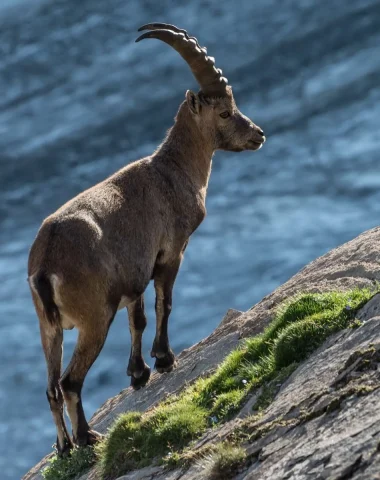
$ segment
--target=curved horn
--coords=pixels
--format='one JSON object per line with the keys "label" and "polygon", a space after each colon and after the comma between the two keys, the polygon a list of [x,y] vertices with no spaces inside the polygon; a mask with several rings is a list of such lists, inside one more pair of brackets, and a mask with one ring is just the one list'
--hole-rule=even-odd
{"label": "curved horn", "polygon": [[138,29],[138,31],[149,30],[153,30],[164,29],[171,30],[177,33],[181,33],[184,34],[187,40],[191,39],[195,41],[198,48],[202,50],[206,55],[207,53],[207,48],[205,47],[201,47],[195,37],[190,37],[187,32],[186,30],[182,29],[170,24],[153,22],[155,23],[146,24],[142,26]]}
{"label": "curved horn", "polygon": [[159,23],[152,23],[140,27],[138,31],[146,30],[150,30],[136,39],[136,43],[146,38],[155,38],[165,42],[177,51],[181,55],[191,68],[193,74],[200,86],[203,93],[207,95],[222,96],[226,94],[227,79],[222,76],[222,71],[214,66],[215,59],[207,55],[207,50],[201,47],[195,37],[190,37],[185,30],[180,29],[172,25]]}

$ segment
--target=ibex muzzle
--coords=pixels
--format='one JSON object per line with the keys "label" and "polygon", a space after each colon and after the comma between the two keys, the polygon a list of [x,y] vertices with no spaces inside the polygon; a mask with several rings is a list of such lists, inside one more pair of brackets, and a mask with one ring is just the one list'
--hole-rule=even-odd
{"label": "ibex muzzle", "polygon": [[[168,321],[172,304],[172,289],[190,236],[206,216],[205,201],[213,154],[218,149],[237,151],[259,149],[265,141],[263,131],[237,110],[231,89],[212,59],[194,37],[171,25],[155,23],[143,26],[140,30],[149,30],[137,39],[158,38],[175,48],[188,63],[201,88],[197,94],[188,91],[176,117],[174,125],[154,154],[128,165],[103,182],[75,197],[44,221],[30,251],[28,271],[30,288],[40,323],[41,338],[48,369],[47,396],[57,429],[57,448],[59,456],[67,453],[75,443],[79,445],[94,444],[101,436],[89,427],[83,411],[81,393],[85,376],[103,347],[109,328],[118,309],[127,307],[132,346],[127,371],[135,390],[145,385],[150,378],[150,370],[142,357],[141,342],[146,323],[144,308],[144,292],[150,280],[154,280],[156,296],[156,334],[151,353],[158,372],[170,372],[176,364],[168,339]],[[61,377],[63,330],[74,327],[79,331],[77,345],[67,368]],[[73,440],[69,436],[63,414],[64,401],[72,424]]]}

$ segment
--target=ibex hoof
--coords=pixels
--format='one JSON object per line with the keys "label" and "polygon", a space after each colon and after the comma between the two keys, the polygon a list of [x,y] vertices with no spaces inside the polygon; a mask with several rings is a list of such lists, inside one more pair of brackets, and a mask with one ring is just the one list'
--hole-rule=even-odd
{"label": "ibex hoof", "polygon": [[145,367],[143,373],[137,378],[133,376],[131,376],[131,386],[134,390],[138,390],[146,385],[149,380],[150,376],[151,370],[149,366],[145,365]]}
{"label": "ibex hoof", "polygon": [[83,435],[78,436],[78,438],[74,439],[75,444],[78,446],[82,447],[88,445],[94,445],[100,441],[104,438],[104,436],[98,432],[94,430],[89,430]]}
{"label": "ibex hoof", "polygon": [[139,357],[131,357],[128,364],[127,371],[127,375],[133,377],[137,379],[143,376],[146,371],[147,368],[149,368],[147,364],[145,363],[143,358],[141,356]]}
{"label": "ibex hoof", "polygon": [[94,430],[89,430],[87,434],[87,445],[94,445],[100,441],[104,438],[104,435],[103,435],[98,432]]}
{"label": "ibex hoof", "polygon": [[57,438],[57,445],[56,443],[57,453],[58,457],[62,458],[66,458],[70,455],[71,451],[74,447],[74,445],[71,440],[72,439],[65,439],[64,444],[63,446],[60,446]]}
{"label": "ibex hoof", "polygon": [[158,373],[167,373],[172,371],[177,365],[174,354],[170,349],[169,352],[163,357],[156,358],[155,365],[155,369],[156,369]]}

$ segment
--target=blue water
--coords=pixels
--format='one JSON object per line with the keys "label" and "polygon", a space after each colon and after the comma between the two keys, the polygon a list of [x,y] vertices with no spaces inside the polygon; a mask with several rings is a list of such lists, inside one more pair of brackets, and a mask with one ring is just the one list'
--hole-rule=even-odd
{"label": "blue water", "polygon": [[[371,0],[349,1],[275,0],[207,1],[180,2],[73,0],[5,1],[0,8],[0,356],[0,471],[2,480],[17,479],[50,450],[55,434],[45,394],[46,375],[36,318],[25,279],[28,250],[43,218],[77,193],[99,181],[127,163],[151,152],[164,136],[187,89],[197,87],[181,57],[161,42],[134,43],[137,27],[149,21],[167,21],[189,29],[212,54],[232,84],[239,108],[263,128],[269,140],[261,151],[237,154],[219,152],[215,155],[207,202],[208,216],[191,240],[176,284],[170,328],[171,343],[177,352],[211,333],[229,307],[246,310],[296,272],[307,262],[379,223],[380,203],[379,155],[380,149],[380,1]],[[130,384],[125,372],[130,344],[126,313],[119,312],[100,356],[87,378],[84,394],[86,412],[90,416],[108,398]],[[147,296],[149,325],[143,340],[147,359],[154,333],[153,296],[151,287]],[[66,363],[75,342],[75,332],[68,332],[65,338]]]}

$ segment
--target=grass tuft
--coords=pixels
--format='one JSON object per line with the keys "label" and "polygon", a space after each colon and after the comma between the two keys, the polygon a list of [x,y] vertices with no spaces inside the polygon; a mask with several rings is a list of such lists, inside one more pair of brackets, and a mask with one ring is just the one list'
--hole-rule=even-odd
{"label": "grass tuft", "polygon": [[246,452],[242,447],[231,444],[227,442],[217,444],[212,454],[206,458],[206,460],[203,465],[205,469],[205,475],[208,480],[218,480],[225,479],[225,480],[234,477],[239,467],[243,465],[246,458]]}
{"label": "grass tuft", "polygon": [[314,303],[318,302],[325,307],[319,311],[317,307],[313,312],[304,317],[300,316],[280,332],[274,343],[274,353],[276,368],[282,368],[287,366],[294,362],[298,362],[304,360],[332,334],[345,328],[349,327],[351,323],[355,323],[355,312],[368,301],[368,296],[369,292],[366,290],[354,290],[354,291],[343,293],[331,292],[326,294],[314,295]]}
{"label": "grass tuft", "polygon": [[110,430],[106,441],[99,444],[96,449],[99,456],[103,473],[108,478],[115,478],[125,472],[148,465],[156,456],[161,458],[170,452],[174,452],[180,450],[207,428],[207,412],[182,398],[170,403],[160,404],[155,410],[146,415],[131,413],[121,415]]}
{"label": "grass tuft", "polygon": [[93,447],[85,447],[83,448],[74,448],[71,452],[70,456],[65,458],[54,457],[49,461],[49,465],[42,471],[42,475],[45,480],[59,480],[76,479],[89,469],[94,464],[96,459]]}
{"label": "grass tuft", "polygon": [[[375,294],[368,289],[347,291],[318,294],[303,294],[286,302],[279,307],[273,320],[262,334],[247,340],[238,348],[229,354],[213,375],[207,378],[198,379],[192,386],[186,388],[180,395],[172,397],[145,414],[131,412],[120,416],[110,430],[106,438],[96,448],[103,477],[108,478],[116,478],[130,470],[150,464],[153,460],[173,459],[173,463],[180,461],[184,447],[204,433],[207,428],[229,419],[240,408],[249,392],[263,385],[262,392],[254,408],[260,410],[268,407],[278,390],[278,385],[286,379],[302,360],[323,343],[326,338],[333,333],[354,324],[356,311]],[[74,477],[68,474],[59,476],[45,476],[46,479],[67,480]],[[221,465],[221,458],[215,464]],[[75,460],[75,452],[71,461]]]}

